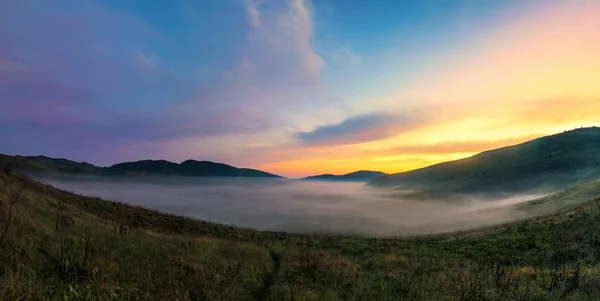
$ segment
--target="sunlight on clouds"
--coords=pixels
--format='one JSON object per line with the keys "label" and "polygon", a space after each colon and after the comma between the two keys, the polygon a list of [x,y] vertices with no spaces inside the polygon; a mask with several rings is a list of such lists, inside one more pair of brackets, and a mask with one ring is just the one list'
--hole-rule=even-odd
{"label": "sunlight on clouds", "polygon": [[[1,148],[19,154],[43,154],[70,158],[89,153],[84,160],[103,165],[126,160],[150,158],[180,161],[190,158],[223,162],[237,166],[258,168],[284,175],[306,175],[331,172],[342,173],[365,169],[395,172],[421,167],[579,127],[600,125],[600,0],[508,2],[497,7],[458,1],[451,7],[470,7],[465,14],[447,14],[446,5],[432,9],[432,22],[406,18],[374,19],[384,12],[357,12],[367,17],[358,23],[351,11],[318,1],[302,0],[254,0],[218,1],[189,5],[190,14],[162,9],[161,5],[146,11],[126,1],[116,7],[107,3],[69,2],[58,6],[39,0],[25,4],[15,0],[8,5],[16,12],[0,19],[0,35],[6,39],[6,51],[0,50],[0,80],[7,88],[0,90],[0,103],[12,113],[0,111],[7,142]],[[416,16],[431,8],[415,1]],[[193,70],[203,70],[200,77]],[[158,47],[167,44],[173,48]]]}
{"label": "sunlight on clouds", "polygon": [[[346,172],[358,169],[367,169],[395,172],[421,167],[446,160],[463,158],[484,150],[483,146],[494,146],[494,141],[505,143],[516,143],[578,127],[600,124],[600,20],[600,2],[582,1],[581,5],[564,2],[537,2],[527,8],[519,7],[505,14],[503,20],[477,43],[473,43],[455,59],[439,66],[436,71],[424,77],[418,78],[409,85],[409,89],[393,95],[373,97],[373,101],[363,102],[362,107],[385,112],[404,112],[409,108],[419,108],[428,115],[428,122],[406,132],[400,132],[388,139],[370,142],[357,142],[351,146],[356,156],[346,148],[343,152],[337,146],[330,146],[327,156],[315,158],[308,150],[302,159],[273,163],[264,166],[280,172],[313,173],[320,171]],[[441,147],[448,152],[444,154],[429,154],[422,148],[423,154],[406,154],[427,145]],[[447,145],[453,141],[471,141],[470,145],[461,144],[455,151]],[[389,154],[390,150],[397,150],[396,154]]]}

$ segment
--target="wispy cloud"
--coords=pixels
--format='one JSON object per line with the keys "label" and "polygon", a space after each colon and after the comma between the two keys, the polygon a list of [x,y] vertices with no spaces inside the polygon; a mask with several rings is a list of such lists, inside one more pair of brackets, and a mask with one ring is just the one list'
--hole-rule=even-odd
{"label": "wispy cloud", "polygon": [[[261,26],[255,26],[250,33],[245,50],[242,55],[244,60],[251,62],[257,67],[258,76],[253,84],[267,84],[270,80],[278,85],[313,85],[318,83],[321,71],[324,65],[324,60],[314,49],[312,44],[313,32],[313,23],[308,1],[298,0],[285,1],[283,6],[276,1],[260,2],[262,7],[269,8],[269,12],[260,13]],[[256,7],[256,2],[252,2],[251,7]],[[252,21],[250,25],[256,25]]]}
{"label": "wispy cloud", "polygon": [[[324,106],[330,106],[338,101],[325,92],[320,77],[325,62],[312,46],[313,32],[313,23],[309,1],[295,0],[283,2],[274,1],[246,2],[246,9],[259,7],[264,8],[263,12],[256,11],[260,20],[260,26],[250,20],[250,31],[243,50],[235,67],[222,73],[222,80],[213,87],[207,87],[181,105],[171,109],[169,114],[180,121],[185,120],[191,124],[198,124],[200,120],[212,120],[223,123],[220,128],[252,128],[255,132],[251,139],[256,139],[256,133],[270,138],[272,132],[290,124],[290,120],[300,115],[307,114],[307,110],[318,110]],[[197,137],[191,137],[187,145],[200,143]],[[239,140],[239,149],[246,149],[247,143]],[[178,151],[178,156],[185,155]]]}
{"label": "wispy cloud", "polygon": [[[175,160],[204,157],[249,166],[266,162],[286,169],[310,166],[324,168],[338,162],[378,162],[382,165],[408,164],[406,158],[391,164],[394,156],[419,156],[429,156],[428,163],[445,158],[443,153],[466,152],[507,143],[528,133],[539,135],[600,121],[600,85],[599,2],[538,2],[519,7],[500,16],[495,28],[468,29],[464,36],[475,37],[451,49],[436,48],[417,56],[407,53],[417,48],[398,49],[398,55],[372,57],[374,44],[357,48],[366,31],[335,35],[343,20],[325,8],[330,4],[306,0],[257,0],[215,1],[201,5],[194,1],[141,10],[132,3],[59,0],[50,2],[42,0],[6,1],[0,3],[5,14],[0,19],[0,109],[0,125],[0,152],[37,153],[88,160],[78,154],[93,154],[96,163],[107,163],[144,156]],[[407,107],[415,107],[428,116],[405,114]],[[405,60],[418,57],[424,59],[404,66]],[[284,168],[286,160],[297,162]],[[400,91],[382,94],[397,87]],[[432,34],[444,35],[444,29]]]}
{"label": "wispy cloud", "polygon": [[[246,13],[249,18],[246,28],[238,28],[236,23],[222,23],[223,29],[245,32],[235,43],[235,49],[223,49],[232,53],[210,78],[198,81],[181,71],[193,66],[202,67],[203,56],[173,59],[171,51],[160,53],[160,45],[168,39],[178,42],[180,48],[197,47],[207,42],[185,36],[174,37],[136,14],[91,2],[65,2],[58,6],[39,0],[25,2],[11,1],[6,8],[12,12],[0,20],[0,106],[11,110],[0,110],[0,127],[3,132],[3,149],[18,153],[48,153],[68,158],[76,149],[80,152],[98,153],[100,163],[118,161],[127,145],[144,145],[144,150],[138,148],[136,152],[171,158],[175,160],[203,156],[201,152],[184,152],[174,149],[197,149],[192,145],[203,145],[220,137],[237,137],[233,139],[220,139],[218,147],[222,153],[231,148],[245,149],[253,140],[267,142],[280,128],[288,123],[286,111],[295,116],[306,114],[306,110],[319,110],[322,102],[330,106],[329,95],[324,93],[320,77],[324,62],[313,46],[313,24],[311,6],[308,1],[248,1],[237,7],[240,14]],[[61,141],[62,147],[49,147],[51,141]],[[185,61],[185,66],[173,67],[179,61]],[[29,142],[18,137],[29,136]]]}
{"label": "wispy cloud", "polygon": [[261,18],[259,8],[264,2],[265,1],[251,0],[246,0],[245,3],[249,20],[249,21],[252,26],[257,28],[261,26]]}
{"label": "wispy cloud", "polygon": [[347,63],[356,64],[361,62],[361,57],[354,53],[354,52],[347,48],[343,48],[332,56],[333,61],[340,63]]}

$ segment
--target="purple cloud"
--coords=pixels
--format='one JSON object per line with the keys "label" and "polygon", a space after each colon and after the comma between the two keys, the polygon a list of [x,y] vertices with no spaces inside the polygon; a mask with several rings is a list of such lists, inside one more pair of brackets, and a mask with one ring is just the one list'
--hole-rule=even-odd
{"label": "purple cloud", "polygon": [[[224,135],[268,132],[285,125],[285,115],[279,114],[281,110],[300,111],[309,106],[307,99],[316,104],[333,99],[324,92],[319,76],[324,62],[311,46],[312,24],[310,9],[306,2],[248,1],[246,8],[241,2],[237,6],[241,14],[245,10],[252,15],[246,24],[224,18],[223,24],[213,24],[223,32],[239,31],[245,34],[228,34],[224,37],[246,37],[243,41],[233,42],[212,37],[213,29],[198,36],[192,31],[185,35],[176,30],[157,25],[151,17],[90,1],[74,1],[13,0],[0,4],[4,16],[0,20],[0,108],[0,126],[1,152],[20,154],[38,154],[85,159],[93,155],[97,162],[114,162],[133,155],[120,153],[131,145],[145,145],[144,149],[136,149],[137,155],[146,154],[156,157],[165,151],[158,145],[166,141],[178,141],[185,147],[185,141]],[[187,13],[183,16],[195,16],[189,24],[196,24],[198,15]],[[208,49],[202,47],[209,42],[221,42]],[[198,53],[186,52],[180,49],[195,49]],[[219,57],[220,52],[236,55]],[[208,19],[200,25],[209,25],[212,21]],[[221,59],[207,64],[207,59]],[[185,53],[183,58],[173,53]]]}
{"label": "purple cloud", "polygon": [[390,137],[402,132],[406,131],[419,124],[421,124],[422,120],[412,117],[401,115],[395,115],[379,113],[373,114],[359,115],[348,118],[339,123],[319,127],[312,131],[308,132],[298,132],[294,136],[304,144],[313,145],[335,145],[354,144],[379,140]]}

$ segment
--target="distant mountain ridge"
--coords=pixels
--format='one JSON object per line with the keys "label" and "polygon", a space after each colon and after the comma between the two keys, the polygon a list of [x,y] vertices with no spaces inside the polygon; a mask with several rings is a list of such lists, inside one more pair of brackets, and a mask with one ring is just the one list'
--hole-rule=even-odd
{"label": "distant mountain ridge", "polygon": [[585,181],[600,177],[600,127],[582,128],[536,139],[516,145],[482,152],[469,158],[441,163],[431,166],[410,171],[383,176],[373,180],[368,184],[373,186],[394,187],[414,190],[418,190],[417,195],[437,197],[457,193],[492,193],[506,191],[524,191],[542,187],[549,187],[560,189]]}
{"label": "distant mountain ridge", "polygon": [[205,161],[187,160],[179,164],[164,160],[144,160],[132,162],[125,162],[113,165],[109,167],[100,167],[84,162],[77,162],[60,158],[52,158],[44,156],[16,156],[0,155],[0,163],[9,163],[13,169],[31,172],[44,172],[80,173],[106,175],[143,174],[192,176],[205,177],[258,177],[281,178],[281,176],[258,170],[245,168],[238,168],[227,164]]}
{"label": "distant mountain ridge", "polygon": [[245,168],[239,168],[225,164],[206,161],[187,160],[179,164],[163,160],[143,160],[141,161],[121,163],[107,168],[107,172],[113,174],[123,174],[140,173],[153,174],[176,175],[193,176],[212,177],[270,177],[283,178],[277,175],[258,170]]}
{"label": "distant mountain ridge", "polygon": [[342,181],[363,182],[367,182],[381,176],[387,175],[386,173],[378,171],[362,170],[342,175],[325,174],[306,177],[301,180],[310,180],[331,181]]}
{"label": "distant mountain ridge", "polygon": [[[577,129],[536,139],[520,144],[486,151],[465,159],[446,162],[410,171],[388,175],[378,171],[360,171],[343,175],[325,174],[303,178],[307,180],[350,181],[363,181],[378,187],[393,187],[413,190],[419,196],[443,197],[450,194],[524,191],[542,187],[551,187],[560,189],[600,177],[600,127]],[[128,174],[148,174],[229,177],[281,177],[261,170],[239,168],[225,164],[206,161],[187,160],[179,164],[163,160],[147,160],[120,163],[109,167],[100,167],[84,162],[76,162],[65,159],[50,158],[45,156],[9,156],[0,154],[0,164],[10,163],[14,169],[35,172],[55,172],[109,175]]]}

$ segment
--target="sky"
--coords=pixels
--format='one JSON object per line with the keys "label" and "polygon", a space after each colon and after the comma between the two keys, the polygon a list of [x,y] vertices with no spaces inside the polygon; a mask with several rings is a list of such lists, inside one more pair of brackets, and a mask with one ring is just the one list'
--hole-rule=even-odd
{"label": "sky", "polygon": [[600,125],[600,0],[479,1],[473,0],[360,1],[356,0],[126,0],[6,0],[0,2],[0,153],[15,155],[45,155],[106,166],[125,161],[164,159],[179,163],[187,159],[218,161],[241,167],[255,168],[290,177],[327,173],[341,174],[363,169],[400,172],[469,156],[484,151],[579,127]]}

